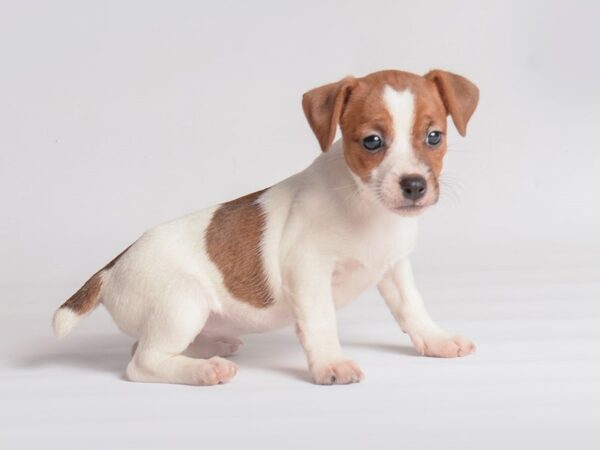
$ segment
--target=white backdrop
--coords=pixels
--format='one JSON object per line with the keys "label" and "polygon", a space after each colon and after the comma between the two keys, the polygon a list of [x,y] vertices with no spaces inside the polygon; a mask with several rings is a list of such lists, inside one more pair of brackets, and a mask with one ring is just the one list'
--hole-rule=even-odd
{"label": "white backdrop", "polygon": [[[600,398],[600,157],[598,138],[600,83],[600,3],[591,1],[366,1],[241,2],[101,0],[96,2],[0,0],[0,399],[0,448],[25,449],[187,448],[386,449],[598,449]],[[464,140],[452,129],[445,173],[446,195],[423,219],[415,272],[431,314],[444,327],[474,339],[478,352],[464,359],[419,358],[373,291],[338,315],[342,348],[363,367],[367,379],[358,385],[328,388],[310,384],[303,353],[291,329],[243,338],[246,344],[233,359],[241,368],[232,383],[213,388],[127,383],[122,379],[132,341],[117,331],[102,307],[62,342],[51,337],[50,314],[93,273],[150,227],[183,214],[266,187],[307,166],[320,150],[303,116],[299,100],[304,91],[350,74],[361,75],[388,67],[423,73],[435,67],[465,75],[479,85],[482,99]]]}
{"label": "white backdrop", "polygon": [[4,282],[76,283],[107,261],[149,227],[182,214],[265,187],[305,167],[320,152],[300,109],[302,92],[350,74],[359,75],[390,67],[421,73],[440,67],[468,76],[481,87],[481,101],[464,140],[452,131],[446,164],[447,196],[423,218],[423,230],[416,258],[419,267],[444,270],[449,267],[492,267],[510,264],[570,264],[575,259],[592,260],[600,249],[600,156],[597,139],[600,64],[594,47],[600,40],[595,2],[329,2],[212,2],[3,2],[0,17],[0,195],[2,200],[0,276]]}

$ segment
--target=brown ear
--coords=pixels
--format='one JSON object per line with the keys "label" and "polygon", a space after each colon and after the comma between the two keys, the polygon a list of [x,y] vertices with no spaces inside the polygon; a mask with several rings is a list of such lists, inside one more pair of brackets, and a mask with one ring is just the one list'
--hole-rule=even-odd
{"label": "brown ear", "polygon": [[467,124],[475,110],[479,99],[479,90],[477,86],[464,77],[449,72],[438,70],[432,70],[423,77],[435,83],[447,112],[452,118],[455,125],[461,136],[465,136]]}
{"label": "brown ear", "polygon": [[317,138],[321,147],[322,151],[327,151],[331,146],[335,137],[338,123],[353,86],[355,85],[356,80],[352,77],[348,77],[336,83],[333,83],[322,86],[309,91],[303,95],[302,104],[304,112],[310,126]]}

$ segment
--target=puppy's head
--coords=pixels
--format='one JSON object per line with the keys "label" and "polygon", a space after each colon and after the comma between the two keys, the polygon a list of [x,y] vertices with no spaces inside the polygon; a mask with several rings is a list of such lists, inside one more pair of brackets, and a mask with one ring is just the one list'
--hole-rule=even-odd
{"label": "puppy's head", "polygon": [[387,71],[377,72],[362,78],[349,77],[337,82],[314,89],[303,95],[303,108],[308,121],[324,152],[333,144],[338,124],[341,128],[345,161],[359,183],[363,184],[369,193],[386,208],[403,215],[413,215],[436,202],[439,196],[439,176],[441,172],[443,157],[447,149],[446,139],[447,115],[451,116],[456,127],[463,137],[466,133],[467,124],[477,105],[479,95],[478,88],[464,77],[435,69],[423,76],[397,71]]}

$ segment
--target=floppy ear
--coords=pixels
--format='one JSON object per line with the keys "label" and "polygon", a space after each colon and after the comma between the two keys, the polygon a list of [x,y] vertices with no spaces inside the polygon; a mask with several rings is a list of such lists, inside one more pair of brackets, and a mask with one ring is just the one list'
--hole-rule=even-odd
{"label": "floppy ear", "polygon": [[314,89],[307,92],[303,95],[302,104],[305,115],[312,130],[316,136],[323,151],[327,151],[331,146],[335,137],[338,123],[351,91],[357,81],[352,77],[348,77],[338,82],[325,85]]}
{"label": "floppy ear", "polygon": [[440,70],[432,70],[423,77],[435,83],[447,112],[452,118],[455,125],[461,136],[465,136],[467,124],[476,108],[479,97],[479,90],[477,86],[464,77],[448,72]]}

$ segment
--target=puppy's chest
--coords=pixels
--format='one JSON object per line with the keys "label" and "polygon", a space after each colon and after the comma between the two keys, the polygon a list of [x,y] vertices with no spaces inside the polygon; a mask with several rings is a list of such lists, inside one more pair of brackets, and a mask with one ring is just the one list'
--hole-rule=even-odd
{"label": "puppy's chest", "polygon": [[334,269],[331,282],[333,299],[337,308],[343,307],[356,298],[363,292],[369,288],[377,284],[385,272],[387,267],[383,262],[376,265],[365,265],[364,261],[353,259],[345,259],[337,262]]}
{"label": "puppy's chest", "polygon": [[397,261],[407,256],[413,249],[416,239],[416,228],[409,223],[409,226],[392,228],[383,227],[365,232],[355,234],[350,245],[345,246],[341,252],[336,262],[332,278],[332,284],[337,291],[352,293],[365,289],[379,282],[387,270]]}
{"label": "puppy's chest", "polygon": [[350,229],[346,235],[346,245],[340,245],[340,260],[351,260],[359,262],[365,268],[376,273],[395,261],[409,254],[415,246],[417,234],[416,221],[394,222],[384,223],[371,223],[366,226],[358,226]]}
{"label": "puppy's chest", "polygon": [[347,254],[341,257],[336,261],[332,278],[333,285],[338,285],[343,284],[352,280],[361,280],[377,282],[383,275],[390,266],[397,258],[398,253],[383,249],[380,250],[372,248],[363,248],[362,251],[351,254]]}

